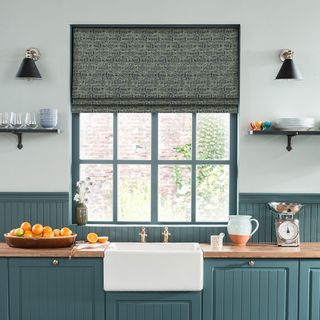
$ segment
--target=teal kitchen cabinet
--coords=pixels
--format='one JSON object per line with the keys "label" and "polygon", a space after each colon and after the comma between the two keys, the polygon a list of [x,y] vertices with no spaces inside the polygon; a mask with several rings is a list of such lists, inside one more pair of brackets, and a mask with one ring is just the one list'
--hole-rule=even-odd
{"label": "teal kitchen cabinet", "polygon": [[121,292],[106,292],[106,319],[109,320],[201,320],[201,292]]}
{"label": "teal kitchen cabinet", "polygon": [[204,320],[298,320],[298,277],[299,261],[297,260],[233,259],[206,259],[204,265],[203,317]]}
{"label": "teal kitchen cabinet", "polygon": [[6,258],[0,258],[0,319],[3,320],[9,320],[9,305],[8,286],[8,282],[9,284],[8,277],[8,259]]}
{"label": "teal kitchen cabinet", "polygon": [[76,258],[70,260],[66,258],[9,258],[9,272],[10,320],[74,320],[105,320],[103,281],[102,266],[102,259]]}
{"label": "teal kitchen cabinet", "polygon": [[299,306],[299,320],[320,320],[320,260],[300,260],[300,275]]}

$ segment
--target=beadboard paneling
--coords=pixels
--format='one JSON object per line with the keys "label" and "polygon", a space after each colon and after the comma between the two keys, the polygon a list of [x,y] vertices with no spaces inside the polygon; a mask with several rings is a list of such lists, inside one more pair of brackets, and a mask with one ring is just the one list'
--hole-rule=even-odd
{"label": "beadboard paneling", "polygon": [[106,292],[106,318],[109,320],[197,320],[201,319],[201,292]]}
{"label": "beadboard paneling", "polygon": [[[69,225],[73,231],[78,234],[78,239],[85,239],[87,232],[96,232],[102,235],[108,235],[112,241],[139,241],[139,226],[128,226],[124,225],[112,226],[95,225],[85,226],[70,225],[69,212],[69,193],[0,193],[0,240],[3,241],[3,234],[13,228],[18,226],[22,221],[27,220],[33,223],[39,222],[45,225],[57,226],[58,227]],[[247,193],[239,195],[239,214],[246,215],[251,215],[259,221],[261,227],[253,237],[252,242],[271,242],[275,241],[274,225],[274,217],[268,209],[267,203],[271,201],[289,201],[302,202],[304,206],[299,217],[301,228],[301,241],[308,242],[320,242],[320,194],[259,194]],[[168,226],[171,234],[170,241],[183,242],[191,242],[193,241],[205,243],[210,241],[210,235],[222,232],[226,232],[226,225],[218,226]],[[162,235],[163,227],[151,226],[146,226],[148,236],[147,241],[161,241]]]}
{"label": "beadboard paneling", "polygon": [[[78,234],[78,239],[85,239],[88,232],[95,232],[101,235],[108,235],[111,241],[119,242],[134,241],[139,241],[139,237],[140,227],[132,226],[82,226],[72,225],[71,229]],[[204,243],[210,241],[210,235],[214,234],[218,234],[221,232],[226,232],[226,226],[200,227],[184,227],[186,226],[173,227],[169,226],[169,232],[171,233],[170,242],[200,242]],[[154,242],[158,242],[162,241],[162,237],[163,227],[151,226],[146,226],[146,233],[148,234],[147,241]]]}
{"label": "beadboard paneling", "polygon": [[256,234],[253,237],[252,242],[275,242],[274,220],[276,215],[271,213],[267,204],[272,201],[289,202],[298,202],[303,204],[304,206],[299,215],[300,225],[300,240],[303,242],[320,242],[320,194],[251,194],[245,193],[247,194],[240,194],[239,209],[239,214],[246,215],[250,215],[259,221],[260,227]]}
{"label": "beadboard paneling", "polygon": [[68,200],[69,196],[68,193],[0,193],[0,240],[3,241],[3,234],[20,225],[24,221],[29,221],[32,223],[40,223],[44,225],[59,226],[64,226],[69,225],[69,205]]}

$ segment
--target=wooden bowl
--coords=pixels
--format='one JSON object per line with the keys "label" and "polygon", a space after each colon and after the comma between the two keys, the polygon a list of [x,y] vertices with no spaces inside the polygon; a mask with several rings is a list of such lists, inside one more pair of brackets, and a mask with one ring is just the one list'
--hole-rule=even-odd
{"label": "wooden bowl", "polygon": [[8,234],[4,234],[5,240],[8,245],[12,247],[23,248],[59,248],[68,247],[72,246],[75,242],[77,235],[78,234],[73,234],[70,236],[64,236],[49,238],[22,237],[12,236]]}

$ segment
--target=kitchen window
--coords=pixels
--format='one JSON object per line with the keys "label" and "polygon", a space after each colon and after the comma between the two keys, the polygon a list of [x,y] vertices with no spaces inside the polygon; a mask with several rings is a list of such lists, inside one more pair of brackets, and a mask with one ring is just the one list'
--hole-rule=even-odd
{"label": "kitchen window", "polygon": [[88,179],[92,182],[87,204],[90,223],[147,224],[204,224],[228,221],[229,213],[236,213],[237,147],[237,115],[229,113],[73,113],[73,185],[75,190],[76,181]]}

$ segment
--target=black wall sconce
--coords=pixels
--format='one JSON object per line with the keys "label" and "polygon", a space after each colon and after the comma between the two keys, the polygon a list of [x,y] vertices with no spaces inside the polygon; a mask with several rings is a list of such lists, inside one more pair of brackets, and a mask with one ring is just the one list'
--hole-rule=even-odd
{"label": "black wall sconce", "polygon": [[17,78],[32,79],[40,79],[42,78],[40,73],[35,63],[36,60],[37,62],[40,58],[40,53],[38,49],[34,48],[30,48],[26,50],[25,56],[16,75]]}
{"label": "black wall sconce", "polygon": [[283,63],[280,69],[278,74],[275,79],[277,80],[280,79],[288,79],[303,80],[303,79],[302,75],[294,63],[293,60],[294,51],[293,51],[289,49],[285,49],[280,52],[280,58]]}

